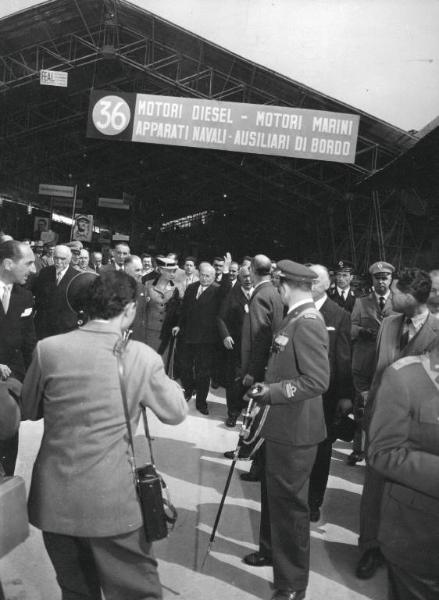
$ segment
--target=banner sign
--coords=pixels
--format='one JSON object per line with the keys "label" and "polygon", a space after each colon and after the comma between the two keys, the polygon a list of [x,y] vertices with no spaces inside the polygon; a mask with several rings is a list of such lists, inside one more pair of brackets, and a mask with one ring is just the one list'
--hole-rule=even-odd
{"label": "banner sign", "polygon": [[46,85],[58,87],[68,87],[68,72],[57,71],[47,70],[40,70],[40,85]]}
{"label": "banner sign", "polygon": [[129,210],[130,206],[129,200],[125,198],[114,198],[98,197],[98,207],[109,208],[123,210]]}
{"label": "banner sign", "polygon": [[47,184],[39,184],[39,192],[38,190],[39,195],[43,195],[54,196],[69,198],[74,198],[74,186],[66,186]]}
{"label": "banner sign", "polygon": [[354,163],[359,123],[359,115],[304,109],[176,97],[114,92],[100,90],[91,92],[87,131],[87,137],[202,148],[348,163]]}

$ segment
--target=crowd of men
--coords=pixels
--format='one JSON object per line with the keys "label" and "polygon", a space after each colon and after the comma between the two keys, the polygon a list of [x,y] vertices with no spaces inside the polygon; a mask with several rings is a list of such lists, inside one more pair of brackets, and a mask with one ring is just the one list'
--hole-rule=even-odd
{"label": "crowd of men", "polygon": [[[397,274],[392,264],[377,260],[369,267],[370,285],[368,293],[360,295],[353,286],[354,265],[342,259],[330,269],[318,264],[302,265],[287,259],[275,263],[262,253],[236,262],[229,254],[196,264],[194,257],[187,257],[180,268],[176,254],[154,257],[148,254],[133,255],[125,242],[116,245],[106,265],[101,252],[88,252],[79,241],[62,244],[42,256],[42,246],[8,240],[0,244],[0,373],[3,380],[23,380],[37,340],[74,330],[79,322],[67,299],[66,288],[79,271],[99,274],[122,269],[138,281],[138,309],[145,284],[158,276],[158,267],[168,269],[183,292],[173,325],[174,351],[174,376],[180,380],[188,403],[194,395],[196,408],[202,415],[209,415],[208,396],[210,388],[224,386],[226,394],[225,426],[233,428],[250,398],[261,407],[260,438],[264,440],[254,457],[252,468],[241,479],[261,482],[261,519],[259,549],[243,558],[251,567],[273,565],[275,600],[299,600],[305,597],[309,571],[309,521],[318,522],[330,471],[332,445],[337,438],[353,440],[353,449],[346,462],[352,467],[366,458],[365,480],[360,509],[360,557],[356,571],[357,578],[369,579],[385,561],[380,535],[383,495],[388,478],[368,458],[370,421],[376,431],[381,429],[374,412],[383,374],[397,360],[427,353],[439,339],[439,320],[436,315],[439,274],[414,268],[402,269]],[[17,434],[1,443],[1,461],[6,474],[13,474],[19,441]],[[136,338],[148,344],[148,335],[140,333]],[[406,585],[422,587],[419,578]],[[399,581],[396,567],[392,572],[393,581]],[[413,597],[400,592],[399,599]],[[431,598],[427,593],[412,598]]]}

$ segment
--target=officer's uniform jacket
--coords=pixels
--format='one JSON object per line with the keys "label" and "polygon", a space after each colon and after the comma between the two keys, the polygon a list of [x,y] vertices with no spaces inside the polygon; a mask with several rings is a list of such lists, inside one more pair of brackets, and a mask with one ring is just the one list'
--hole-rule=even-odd
{"label": "officer's uniform jacket", "polygon": [[377,333],[384,318],[394,314],[392,302],[392,294],[389,294],[382,311],[380,310],[376,294],[373,292],[367,296],[357,299],[353,308],[351,318],[351,335],[353,343],[352,358],[352,371],[354,380],[354,384],[357,391],[369,391],[374,374],[376,358],[376,338],[369,337],[365,338],[360,335],[361,329],[369,329]]}
{"label": "officer's uniform jacket", "polygon": [[433,382],[439,374],[437,355],[431,363],[428,356],[411,356],[400,359],[384,372],[376,397],[375,408],[369,431],[369,464],[387,479],[382,503],[379,539],[384,554],[389,561],[411,571],[437,579],[439,568],[439,397],[438,384]]}
{"label": "officer's uniform jacket", "polygon": [[310,445],[318,443],[327,437],[323,410],[322,395],[329,387],[328,333],[323,319],[312,301],[298,307],[286,316],[274,336],[265,379],[270,391],[270,405],[261,434],[265,439],[291,445]]}

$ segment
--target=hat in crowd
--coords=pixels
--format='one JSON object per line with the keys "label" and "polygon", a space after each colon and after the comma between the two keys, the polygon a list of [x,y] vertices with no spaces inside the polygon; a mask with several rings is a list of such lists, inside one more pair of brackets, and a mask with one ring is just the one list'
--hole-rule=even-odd
{"label": "hat in crowd", "polygon": [[76,222],[84,221],[88,223],[90,222],[89,218],[83,215],[76,217]]}
{"label": "hat in crowd", "polygon": [[177,268],[178,267],[177,263],[174,258],[160,257],[156,257],[156,263],[158,267],[165,269],[173,270]]}
{"label": "hat in crowd", "polygon": [[381,273],[388,274],[392,274],[395,272],[395,268],[390,263],[382,261],[381,261],[373,263],[369,268],[369,271],[370,275],[375,275]]}
{"label": "hat in crowd", "polygon": [[354,269],[354,264],[350,261],[342,259],[341,259],[337,261],[332,270],[336,273],[339,272],[352,272],[356,269]]}
{"label": "hat in crowd", "polygon": [[277,263],[276,274],[280,277],[284,278],[288,280],[299,282],[303,282],[307,281],[310,282],[316,279],[317,277],[316,273],[309,268],[303,265],[293,261],[287,259],[283,259]]}
{"label": "hat in crowd", "polygon": [[82,272],[78,272],[78,274],[72,278],[68,284],[66,291],[66,298],[69,308],[74,312],[79,314],[85,310],[85,300],[88,289],[94,281],[99,275],[91,271],[86,271]]}
{"label": "hat in crowd", "polygon": [[80,241],[76,240],[77,241],[72,241],[65,244],[68,248],[69,247],[72,251],[75,250],[79,251],[83,249],[83,245]]}

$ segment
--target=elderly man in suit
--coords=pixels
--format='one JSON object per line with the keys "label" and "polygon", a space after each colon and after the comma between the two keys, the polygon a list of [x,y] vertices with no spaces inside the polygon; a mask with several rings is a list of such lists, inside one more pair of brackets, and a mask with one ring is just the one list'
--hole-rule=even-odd
{"label": "elderly man in suit", "polygon": [[72,311],[67,302],[66,291],[69,283],[78,274],[78,270],[71,266],[71,251],[66,245],[57,245],[54,251],[54,265],[42,269],[33,284],[36,311],[35,324],[38,339],[71,331],[77,326],[77,315]]}
{"label": "elderly man in suit", "polygon": [[[34,255],[29,245],[12,240],[0,244],[0,379],[6,381],[12,378],[22,381],[26,370],[31,361],[32,353],[36,343],[36,338],[33,320],[33,300],[31,292],[23,287],[31,273],[35,273],[34,260]],[[10,439],[0,442],[0,460],[7,475],[13,475],[18,451],[18,434],[14,434]]]}
{"label": "elderly man in suit", "polygon": [[243,267],[239,268],[238,282],[229,292],[222,302],[218,318],[218,324],[220,337],[226,350],[225,373],[227,413],[226,427],[234,427],[242,408],[242,397],[244,392],[240,376],[241,354],[241,333],[244,316],[249,309],[248,307],[253,290],[251,277],[249,268]]}
{"label": "elderly man in suit", "polygon": [[373,289],[370,294],[356,300],[352,313],[352,328],[351,332],[353,345],[352,360],[352,371],[355,390],[354,409],[354,417],[358,426],[354,435],[353,450],[346,462],[352,466],[364,459],[364,435],[361,423],[364,411],[364,397],[366,397],[371,385],[375,371],[376,353],[376,341],[379,328],[384,318],[395,313],[393,309],[391,286],[393,274],[395,270],[392,264],[382,261],[377,261],[370,266],[369,271],[372,281]]}
{"label": "elderly man in suit", "polygon": [[[419,269],[403,269],[399,274],[399,278],[392,281],[393,307],[398,314],[388,316],[382,321],[377,340],[377,355],[375,375],[366,401],[365,416],[366,433],[374,408],[374,398],[384,370],[401,357],[424,354],[435,343],[439,334],[439,321],[428,310],[427,303],[431,288],[431,280],[429,274]],[[359,546],[362,554],[357,566],[356,575],[360,578],[366,579],[372,577],[383,561],[378,541],[378,533],[380,518],[380,508],[384,486],[384,479],[366,464],[365,479],[360,509],[360,529]]]}
{"label": "elderly man in suit", "polygon": [[196,408],[201,413],[207,415],[208,411],[207,398],[214,365],[215,347],[219,339],[217,327],[217,318],[221,299],[220,286],[214,282],[216,272],[210,263],[204,262],[199,265],[199,281],[189,285],[184,296],[178,325],[173,328],[173,335],[180,335],[182,339],[182,349],[180,359],[180,373],[187,400],[196,392]]}
{"label": "elderly man in suit", "polygon": [[[131,453],[127,444],[128,426],[135,431],[139,420],[142,405],[150,408],[162,422],[175,426],[185,418],[187,408],[181,388],[165,374],[162,360],[157,353],[145,344],[131,340],[125,345],[121,344],[124,332],[129,328],[135,315],[136,282],[124,272],[110,272],[95,278],[87,292],[84,307],[90,319],[86,325],[69,333],[44,339],[38,343],[32,362],[24,380],[22,394],[22,419],[37,420],[43,415],[45,431],[33,470],[29,499],[29,516],[31,524],[42,530],[44,543],[54,567],[63,598],[101,598],[101,591],[106,598],[129,600],[144,598],[161,600],[162,594],[156,563],[142,524],[142,514],[133,479]],[[123,367],[125,406],[119,376],[119,365]],[[116,347],[121,347],[121,356],[117,359]]]}
{"label": "elderly man in suit", "polygon": [[437,338],[429,354],[422,356],[408,356],[397,361],[385,371],[376,393],[374,410],[369,431],[369,465],[385,479],[378,537],[382,551],[387,561],[389,589],[389,600],[436,600],[439,596],[439,424],[439,340]]}
{"label": "elderly man in suit", "polygon": [[274,335],[271,353],[263,382],[257,382],[248,395],[265,408],[262,421],[261,436],[265,439],[264,476],[261,481],[261,518],[259,542],[259,551],[246,556],[243,561],[252,566],[273,565],[275,591],[272,600],[301,600],[305,598],[309,574],[310,533],[309,528],[308,483],[317,452],[317,446],[326,436],[322,396],[329,386],[330,374],[328,355],[328,335],[323,318],[314,305],[311,292],[312,282],[315,278],[315,273],[306,267],[289,260],[282,260],[278,263],[280,282],[280,294],[288,312]]}
{"label": "elderly man in suit", "polygon": [[132,334],[131,339],[146,343],[146,316],[147,304],[145,291],[145,287],[142,283],[142,272],[143,268],[141,258],[136,255],[130,255],[125,259],[124,268],[125,272],[136,280],[136,310],[135,317],[131,326]]}
{"label": "elderly man in suit", "polygon": [[323,403],[325,422],[328,434],[326,438],[319,443],[316,457],[310,477],[308,499],[310,510],[310,520],[314,522],[318,521],[320,517],[320,511],[327,485],[330,468],[332,449],[334,420],[341,401],[352,400],[353,392],[351,365],[351,322],[349,313],[327,297],[327,291],[330,285],[330,278],[327,269],[321,265],[312,265],[308,267],[317,275],[312,286],[312,294],[315,305],[323,317],[329,337],[329,348],[330,382],[328,390],[323,393]]}

